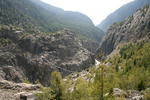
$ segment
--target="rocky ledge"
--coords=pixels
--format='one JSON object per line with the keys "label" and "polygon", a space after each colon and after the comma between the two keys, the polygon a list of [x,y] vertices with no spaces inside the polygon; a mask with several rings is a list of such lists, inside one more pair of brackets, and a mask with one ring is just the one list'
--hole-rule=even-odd
{"label": "rocky ledge", "polygon": [[61,72],[63,76],[65,76],[73,72],[80,71],[89,67],[93,65],[95,61],[93,55],[93,54],[83,47],[81,41],[73,35],[71,31],[67,30],[64,30],[56,33],[46,34],[41,33],[35,34],[30,34],[26,33],[21,29],[17,29],[13,27],[3,26],[0,30],[0,79],[4,79],[17,82],[22,82],[22,81],[27,79],[34,84],[37,80],[45,86],[49,85],[50,75],[52,71],[56,70]]}
{"label": "rocky ledge", "polygon": [[16,83],[5,80],[0,80],[0,100],[35,100],[36,98],[36,94],[43,93],[40,91],[41,85],[36,84],[36,85],[29,84],[25,83]]}

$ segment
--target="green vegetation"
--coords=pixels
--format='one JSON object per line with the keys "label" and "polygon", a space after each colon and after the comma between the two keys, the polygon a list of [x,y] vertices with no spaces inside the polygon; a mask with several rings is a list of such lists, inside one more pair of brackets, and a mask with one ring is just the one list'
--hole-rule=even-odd
{"label": "green vegetation", "polygon": [[144,12],[145,15],[147,10],[148,10],[149,6],[148,4],[146,5],[142,8],[138,9],[142,12]]}
{"label": "green vegetation", "polygon": [[23,82],[24,83],[30,84],[30,81],[28,79],[24,79]]}
{"label": "green vegetation", "polygon": [[11,43],[11,40],[3,38],[0,38],[0,46],[6,46]]}
{"label": "green vegetation", "polygon": [[[150,74],[150,53],[148,52],[150,49],[150,42],[140,42],[135,44],[132,43],[125,46],[120,50],[120,55],[118,55],[108,60],[110,62],[113,64],[114,69],[119,68],[119,72],[117,69],[115,72],[117,76],[118,74],[118,79],[120,79],[117,84],[120,86],[118,87],[126,90],[129,89],[139,90],[140,91],[145,89],[149,87],[150,85],[150,78],[148,77]],[[122,82],[119,82],[120,81]]]}
{"label": "green vegetation", "polygon": [[61,30],[62,30],[65,28],[69,29],[73,31],[79,36],[84,36],[84,37],[99,41],[100,41],[101,38],[103,34],[103,32],[99,29],[95,27],[90,19],[86,16],[80,13],[74,12],[68,12],[63,10],[44,3],[39,0],[1,0],[0,7],[0,24],[7,25],[11,25],[23,28],[23,29],[29,33],[38,33],[39,31],[47,33],[54,32]]}
{"label": "green vegetation", "polygon": [[41,90],[42,91],[44,92],[42,93],[37,94],[38,100],[66,100],[64,94],[65,94],[64,85],[63,83],[61,74],[58,72],[52,72],[51,77],[51,87],[50,88],[46,88],[42,87]]}
{"label": "green vegetation", "polygon": [[148,90],[145,90],[144,95],[146,100],[150,100],[150,89],[146,89]]}
{"label": "green vegetation", "polygon": [[[143,42],[145,41],[137,43],[133,43],[123,46],[124,47],[120,49],[120,51],[119,55],[115,55],[115,56],[108,59],[109,60],[103,61],[106,63],[111,63],[111,65],[101,65],[98,67],[91,67],[85,76],[83,76],[78,73],[74,73],[74,74],[67,77],[66,80],[62,80],[60,73],[56,72],[55,71],[52,75],[52,83],[51,88],[53,92],[51,92],[51,95],[53,95],[58,98],[56,99],[43,99],[46,100],[115,100],[115,98],[113,95],[113,88],[119,88],[126,91],[127,90],[136,90],[143,91],[143,93],[147,99],[148,100],[150,99],[149,95],[150,93],[148,88],[150,87],[150,58],[150,47],[150,42]],[[123,93],[122,96],[117,100],[123,100],[125,99],[125,95]],[[77,76],[75,79],[73,77],[74,75]]]}
{"label": "green vegetation", "polygon": [[55,98],[54,97],[51,92],[52,92],[51,88],[48,88],[42,87],[41,90],[43,93],[40,93],[36,94],[37,98],[37,100],[56,100],[51,98]]}
{"label": "green vegetation", "polygon": [[125,21],[120,21],[122,22],[115,22],[114,25],[119,25],[119,26],[123,25]]}

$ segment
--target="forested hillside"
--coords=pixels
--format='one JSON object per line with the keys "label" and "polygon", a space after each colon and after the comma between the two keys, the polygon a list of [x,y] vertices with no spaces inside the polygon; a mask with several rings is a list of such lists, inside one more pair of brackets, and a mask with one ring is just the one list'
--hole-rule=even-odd
{"label": "forested hillside", "polygon": [[65,11],[59,8],[54,7],[50,5],[44,3],[39,0],[1,0],[0,3],[0,24],[9,25],[14,25],[20,27],[22,27],[26,31],[32,33],[33,31],[38,32],[38,31],[47,32],[55,32],[61,30],[65,28],[69,29],[75,32],[79,37],[83,37],[91,39],[95,41],[99,41],[101,38],[103,34],[103,33],[100,29],[96,28],[92,22],[87,16],[77,12]]}
{"label": "forested hillside", "polygon": [[[38,94],[39,100],[49,100],[46,98],[60,98],[60,100],[149,100],[150,98],[150,88],[149,90],[150,84],[150,61],[149,63],[150,57],[150,52],[146,52],[150,50],[150,41],[142,41],[138,43],[130,43],[122,47],[117,55],[115,55],[106,60],[102,61],[100,65],[94,66],[93,67],[79,73],[75,73],[69,76],[64,79],[62,79],[61,74],[58,72],[53,72],[52,75],[53,77],[51,83],[52,84],[51,88],[47,89],[42,89],[45,94]],[[57,94],[52,94],[55,93]]]}

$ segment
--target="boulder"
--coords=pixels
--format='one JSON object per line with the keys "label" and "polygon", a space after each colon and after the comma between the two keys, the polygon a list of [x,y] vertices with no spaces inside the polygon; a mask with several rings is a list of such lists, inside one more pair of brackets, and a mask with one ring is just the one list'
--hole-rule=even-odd
{"label": "boulder", "polygon": [[126,93],[122,90],[118,88],[114,88],[113,91],[114,96],[116,97],[120,97],[125,95]]}
{"label": "boulder", "polygon": [[132,97],[132,100],[145,100],[143,95],[139,95],[141,96],[136,96]]}

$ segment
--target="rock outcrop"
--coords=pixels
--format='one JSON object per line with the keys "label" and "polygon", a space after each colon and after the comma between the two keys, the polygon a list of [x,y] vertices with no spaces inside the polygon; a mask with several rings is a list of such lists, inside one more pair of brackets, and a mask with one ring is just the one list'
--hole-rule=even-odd
{"label": "rock outcrop", "polygon": [[0,100],[35,100],[36,98],[36,94],[41,93],[43,93],[40,91],[41,85],[36,84],[36,85],[29,84],[25,83],[16,83],[4,80],[0,80]]}
{"label": "rock outcrop", "polygon": [[102,54],[103,52],[103,55],[107,55],[111,53],[118,45],[129,42],[135,42],[143,39],[145,40],[150,38],[150,7],[149,5],[139,10],[134,14],[128,18],[128,19],[124,21],[113,25],[109,28],[108,32],[100,45],[100,47],[97,51],[97,56],[100,52],[102,56]]}
{"label": "rock outcrop", "polygon": [[84,39],[87,39],[92,40],[98,43],[101,39],[104,34],[103,31],[96,27],[95,26],[90,18],[82,13],[69,11],[65,11],[62,9],[43,2],[42,0],[1,0],[0,5],[0,15],[1,13],[0,20],[0,25],[12,25],[23,28],[26,32],[31,33],[35,32],[38,33],[39,31],[42,32],[56,32],[61,30],[65,28],[69,29],[75,32],[73,33],[79,37],[84,37]]}
{"label": "rock outcrop", "polygon": [[114,88],[113,90],[113,94],[116,99],[118,99],[120,97],[125,97],[125,100],[145,100],[144,98],[144,94],[143,96],[142,93],[138,91],[134,90],[129,90],[125,91],[118,88]]}
{"label": "rock outcrop", "polygon": [[133,14],[139,9],[144,7],[146,5],[150,4],[150,0],[133,0],[133,1],[126,4],[121,7],[114,12],[112,13],[97,26],[104,31],[107,31],[112,24],[117,23],[126,19]]}
{"label": "rock outcrop", "polygon": [[0,78],[8,80],[17,82],[21,82],[26,79],[33,83],[38,80],[39,81],[44,85],[49,85],[50,75],[52,71],[56,70],[61,72],[63,76],[65,76],[71,73],[76,71],[80,71],[94,64],[94,59],[93,54],[88,51],[87,49],[83,48],[81,41],[74,36],[69,30],[64,30],[56,33],[48,34],[39,33],[37,34],[32,34],[24,33],[24,31],[20,29],[18,30],[13,27],[10,27],[6,26],[0,29]]}

